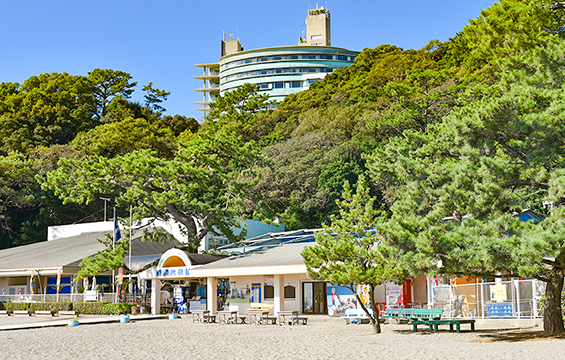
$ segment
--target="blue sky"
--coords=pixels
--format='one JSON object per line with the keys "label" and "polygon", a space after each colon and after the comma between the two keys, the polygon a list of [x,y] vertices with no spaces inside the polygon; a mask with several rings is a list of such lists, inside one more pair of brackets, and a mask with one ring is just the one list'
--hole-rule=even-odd
{"label": "blue sky", "polygon": [[[152,80],[153,86],[172,92],[165,106],[169,115],[179,114],[200,119],[203,113],[193,111],[193,102],[201,100],[201,95],[192,90],[202,86],[201,81],[192,78],[202,72],[192,64],[214,62],[220,57],[220,42],[224,31],[238,36],[245,49],[297,44],[304,27],[308,7],[315,8],[316,2],[312,0],[271,1],[267,0],[233,1],[218,0],[214,1],[170,0],[157,1],[135,0],[79,0],[0,0],[0,82],[22,82],[30,76],[48,72],[66,72],[73,75],[85,75],[94,68],[108,68],[129,72],[139,84],[131,99],[141,101],[143,97],[142,86]],[[451,0],[405,0],[401,2],[378,0],[339,1],[330,0],[318,3],[330,10],[332,23],[332,45],[360,51],[364,48],[373,48],[382,44],[392,44],[406,48],[420,49],[433,39],[444,41],[452,37],[483,9],[495,4],[494,0],[455,1]]]}

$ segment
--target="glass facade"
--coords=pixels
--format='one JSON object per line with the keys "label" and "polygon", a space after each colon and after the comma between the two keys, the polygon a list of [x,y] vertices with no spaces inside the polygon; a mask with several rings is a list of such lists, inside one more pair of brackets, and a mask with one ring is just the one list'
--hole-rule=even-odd
{"label": "glass facade", "polygon": [[226,70],[235,67],[249,64],[265,62],[273,62],[288,60],[331,60],[353,62],[354,56],[343,55],[323,54],[290,54],[286,55],[281,55],[265,56],[253,57],[246,59],[235,61],[229,62],[222,64],[221,69]]}
{"label": "glass facade", "polygon": [[314,67],[298,67],[294,68],[284,68],[268,69],[237,73],[233,75],[227,76],[221,79],[226,82],[238,79],[242,79],[252,77],[277,74],[294,74],[298,73],[302,74],[307,73],[329,73],[333,72],[336,68]]}
{"label": "glass facade", "polygon": [[236,52],[225,56],[219,60],[220,77],[220,94],[235,90],[246,83],[258,86],[260,92],[269,94],[270,98],[278,102],[282,101],[286,96],[309,88],[310,84],[319,81],[337,69],[353,64],[358,52],[327,46],[322,47],[306,46],[286,46]]}

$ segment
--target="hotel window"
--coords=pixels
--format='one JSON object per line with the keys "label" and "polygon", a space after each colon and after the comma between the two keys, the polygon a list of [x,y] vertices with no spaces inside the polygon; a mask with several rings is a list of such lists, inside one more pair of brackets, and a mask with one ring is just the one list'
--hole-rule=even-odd
{"label": "hotel window", "polygon": [[311,40],[318,40],[322,39],[322,35],[312,35],[311,38]]}
{"label": "hotel window", "polygon": [[302,86],[302,81],[294,81],[290,82],[290,88],[301,88]]}

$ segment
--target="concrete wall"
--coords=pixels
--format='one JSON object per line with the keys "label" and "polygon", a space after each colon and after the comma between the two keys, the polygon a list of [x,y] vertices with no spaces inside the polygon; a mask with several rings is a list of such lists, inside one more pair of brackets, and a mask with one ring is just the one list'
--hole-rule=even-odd
{"label": "concrete wall", "polygon": [[317,9],[309,10],[309,15],[306,19],[307,37],[306,42],[308,45],[319,46],[331,46],[331,24],[330,13],[323,8]]}
{"label": "concrete wall", "polygon": [[112,232],[114,226],[112,221],[108,221],[104,222],[97,222],[77,224],[64,225],[52,226],[48,227],[48,235],[47,240],[49,241],[57,239],[70,237],[79,235],[85,233],[103,231],[107,231]]}

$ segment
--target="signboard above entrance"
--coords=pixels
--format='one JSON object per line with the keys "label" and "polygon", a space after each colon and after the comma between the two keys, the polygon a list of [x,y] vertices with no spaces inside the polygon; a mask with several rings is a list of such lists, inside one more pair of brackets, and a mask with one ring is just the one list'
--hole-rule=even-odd
{"label": "signboard above entrance", "polygon": [[159,278],[173,278],[184,277],[189,276],[189,268],[187,267],[168,267],[170,268],[166,268],[158,269],[156,271],[156,277]]}

